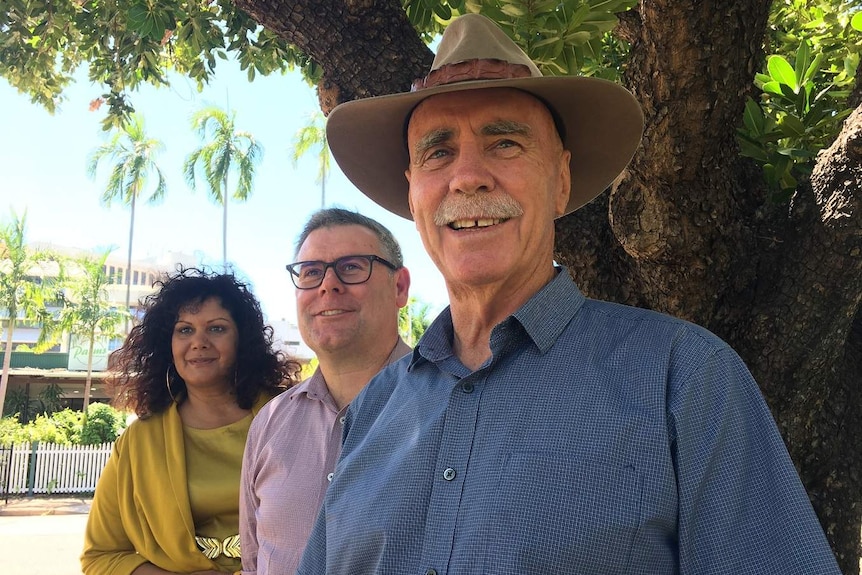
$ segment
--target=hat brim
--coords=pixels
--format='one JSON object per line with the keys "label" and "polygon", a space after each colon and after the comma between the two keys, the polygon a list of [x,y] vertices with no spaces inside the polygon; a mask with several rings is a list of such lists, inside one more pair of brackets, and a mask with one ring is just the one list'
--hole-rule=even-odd
{"label": "hat brim", "polygon": [[343,173],[363,193],[385,209],[407,219],[412,219],[408,202],[408,184],[404,172],[410,163],[405,138],[407,117],[422,100],[434,95],[471,89],[514,88],[530,93],[551,107],[565,128],[564,148],[571,152],[572,191],[564,213],[569,213],[581,207],[603,192],[628,164],[641,141],[643,129],[643,116],[640,106],[630,92],[617,84],[597,78],[571,76],[469,81],[443,85],[423,90],[350,101],[337,106],[329,115],[326,128],[329,147]]}

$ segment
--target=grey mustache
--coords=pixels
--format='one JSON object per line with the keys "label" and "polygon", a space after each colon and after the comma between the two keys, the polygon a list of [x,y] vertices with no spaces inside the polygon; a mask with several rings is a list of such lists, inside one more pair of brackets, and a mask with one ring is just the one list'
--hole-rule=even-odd
{"label": "grey mustache", "polygon": [[447,196],[440,205],[434,215],[434,223],[438,226],[444,226],[456,220],[496,219],[507,219],[523,215],[523,208],[510,196],[503,194],[490,196],[477,194],[463,196]]}

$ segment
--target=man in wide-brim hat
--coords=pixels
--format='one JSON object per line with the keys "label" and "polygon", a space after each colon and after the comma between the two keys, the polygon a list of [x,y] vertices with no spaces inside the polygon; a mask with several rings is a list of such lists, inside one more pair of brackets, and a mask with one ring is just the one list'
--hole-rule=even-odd
{"label": "man in wide-brim hat", "polygon": [[415,83],[413,92],[345,103],[332,111],[327,128],[329,146],[343,171],[362,192],[392,212],[414,220],[426,249],[445,278],[451,304],[430,326],[412,354],[382,370],[349,406],[341,457],[298,573],[305,575],[403,574],[838,573],[837,565],[755,381],[735,352],[707,330],[662,314],[585,298],[564,269],[553,265],[554,219],[583,205],[603,191],[625,167],[639,144],[643,122],[637,102],[624,88],[598,79],[543,77],[529,59],[493,22],[477,14],[454,19],[444,34],[430,74]]}

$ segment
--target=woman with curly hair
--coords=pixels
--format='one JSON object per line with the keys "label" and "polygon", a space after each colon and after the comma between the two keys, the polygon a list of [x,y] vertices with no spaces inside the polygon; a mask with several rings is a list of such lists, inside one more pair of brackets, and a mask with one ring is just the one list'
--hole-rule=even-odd
{"label": "woman with curly hair", "polygon": [[247,286],[231,274],[216,274],[192,268],[183,269],[159,282],[159,292],[146,298],[144,319],[131,330],[123,346],[110,355],[110,380],[116,406],[134,411],[138,417],[116,441],[111,456],[98,482],[86,529],[82,565],[85,575],[143,575],[173,573],[208,574],[241,570],[238,530],[238,496],[243,449],[251,420],[266,402],[296,380],[300,366],[273,349],[273,329],[265,324],[259,303]]}

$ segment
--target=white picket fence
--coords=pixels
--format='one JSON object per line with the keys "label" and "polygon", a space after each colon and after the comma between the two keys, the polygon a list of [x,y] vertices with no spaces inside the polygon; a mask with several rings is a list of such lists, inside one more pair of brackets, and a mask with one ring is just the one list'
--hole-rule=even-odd
{"label": "white picket fence", "polygon": [[0,494],[52,494],[93,492],[101,472],[105,465],[112,450],[113,443],[105,443],[98,445],[65,445],[35,442],[0,447]]}

